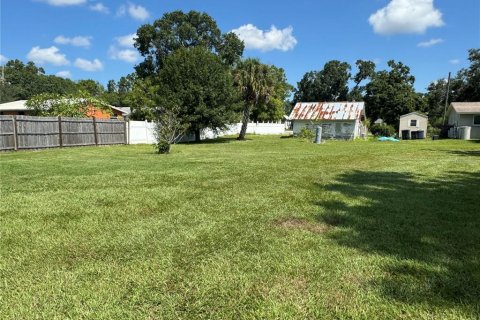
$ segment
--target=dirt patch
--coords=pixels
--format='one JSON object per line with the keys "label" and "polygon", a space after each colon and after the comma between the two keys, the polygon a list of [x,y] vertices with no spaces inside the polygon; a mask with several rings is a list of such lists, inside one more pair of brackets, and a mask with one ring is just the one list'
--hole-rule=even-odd
{"label": "dirt patch", "polygon": [[314,233],[321,234],[328,231],[333,228],[326,224],[313,222],[302,218],[285,218],[277,220],[275,224],[280,227],[287,229],[296,229],[305,230]]}

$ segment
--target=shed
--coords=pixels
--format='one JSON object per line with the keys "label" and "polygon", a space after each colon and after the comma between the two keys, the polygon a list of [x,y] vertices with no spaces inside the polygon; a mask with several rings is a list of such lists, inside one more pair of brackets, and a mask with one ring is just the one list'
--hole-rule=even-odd
{"label": "shed", "polygon": [[452,102],[447,112],[448,116],[448,124],[453,127],[449,131],[449,138],[456,138],[468,140],[473,139],[480,139],[480,102]]}
{"label": "shed", "polygon": [[[32,115],[32,110],[27,107],[26,104],[27,100],[19,100],[17,101],[9,102],[0,104],[0,115]],[[88,117],[104,118],[103,119],[112,117],[111,115],[101,110],[96,109],[91,106],[88,111]],[[129,110],[124,110],[125,108],[121,108],[109,105],[109,107],[114,117],[121,117],[125,118],[130,113]]]}
{"label": "shed", "polygon": [[307,128],[314,131],[316,126],[320,125],[322,128],[322,138],[327,139],[352,139],[366,135],[366,128],[362,122],[365,118],[365,107],[364,102],[300,102],[296,104],[289,117],[292,122],[293,130],[294,135],[300,133],[301,128]]}
{"label": "shed", "polygon": [[428,116],[420,112],[412,112],[407,114],[400,116],[399,127],[399,137],[404,140],[413,139],[425,139],[428,126]]}

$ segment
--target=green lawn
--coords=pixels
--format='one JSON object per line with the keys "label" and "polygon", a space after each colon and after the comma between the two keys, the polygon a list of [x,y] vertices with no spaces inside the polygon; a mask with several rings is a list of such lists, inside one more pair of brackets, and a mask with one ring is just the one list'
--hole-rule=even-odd
{"label": "green lawn", "polygon": [[152,146],[123,146],[70,148],[0,154],[0,319],[64,319],[68,318],[133,319],[393,319],[479,319],[480,312],[480,143],[460,141],[415,141],[395,143],[367,142],[329,142],[319,145],[276,136],[249,136],[243,143],[228,138],[215,143],[176,145],[170,155],[155,155]]}

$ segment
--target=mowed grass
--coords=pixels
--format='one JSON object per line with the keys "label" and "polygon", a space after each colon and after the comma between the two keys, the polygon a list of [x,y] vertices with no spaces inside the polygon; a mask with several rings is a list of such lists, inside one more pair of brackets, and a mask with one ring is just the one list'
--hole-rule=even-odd
{"label": "mowed grass", "polygon": [[480,143],[460,141],[414,141],[387,143],[367,141],[333,142],[317,145],[278,136],[250,136],[242,143],[229,138],[210,143],[175,145],[171,155],[155,155],[152,146],[123,146],[70,148],[0,154],[1,203],[0,208],[0,319],[65,319],[69,318],[116,319],[479,319],[480,312]]}

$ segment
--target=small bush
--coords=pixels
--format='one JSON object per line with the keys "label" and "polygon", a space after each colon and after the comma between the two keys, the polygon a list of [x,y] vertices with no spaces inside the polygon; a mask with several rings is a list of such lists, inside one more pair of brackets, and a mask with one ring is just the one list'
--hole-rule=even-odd
{"label": "small bush", "polygon": [[432,137],[432,136],[436,135],[440,135],[441,133],[441,129],[437,127],[429,126],[428,127],[427,132],[428,136]]}
{"label": "small bush", "polygon": [[393,126],[385,124],[375,124],[370,127],[370,129],[371,133],[376,136],[386,136],[388,137],[395,136],[396,132],[395,128]]}
{"label": "small bush", "polygon": [[309,129],[304,127],[304,128],[301,129],[298,136],[299,138],[304,139],[309,141],[313,141],[313,140],[315,136],[314,132],[313,132]]}
{"label": "small bush", "polygon": [[156,150],[158,154],[167,154],[170,152],[171,144],[166,141],[160,140],[154,145]]}

